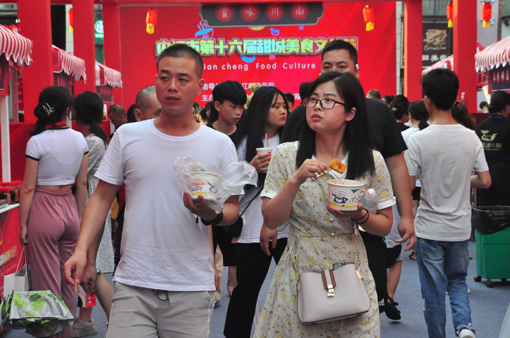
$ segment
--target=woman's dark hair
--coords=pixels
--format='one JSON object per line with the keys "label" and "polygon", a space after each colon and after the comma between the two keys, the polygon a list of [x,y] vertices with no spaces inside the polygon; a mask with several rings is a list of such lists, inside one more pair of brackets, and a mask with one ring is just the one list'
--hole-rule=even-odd
{"label": "woman's dark hair", "polygon": [[427,122],[429,115],[426,109],[424,102],[420,100],[421,101],[417,101],[410,103],[408,111],[412,118],[415,120],[419,121],[419,129],[421,130],[429,126]]}
{"label": "woman's dark hair", "polygon": [[492,94],[491,99],[489,106],[489,114],[496,114],[502,111],[506,108],[507,105],[510,105],[510,93],[509,93],[502,91],[497,91]]}
{"label": "woman's dark hair", "polygon": [[474,119],[469,113],[466,106],[465,102],[460,101],[456,101],[452,107],[451,112],[452,116],[455,120],[455,121],[469,129],[474,130],[476,126],[475,120]]}
{"label": "woman's dark hair", "polygon": [[[245,160],[249,162],[256,156],[256,148],[263,147],[263,140],[265,133],[265,125],[267,121],[268,115],[272,105],[276,103],[280,94],[283,98],[287,109],[287,115],[289,112],[288,103],[283,93],[278,88],[270,86],[265,86],[260,88],[254,93],[249,106],[244,114],[244,118],[239,122],[237,131],[233,136],[233,141],[237,149],[245,137],[246,139],[246,151]],[[266,174],[259,173],[259,183],[263,184]],[[283,127],[279,127],[278,133],[281,138]]]}
{"label": "woman's dark hair", "polygon": [[[328,72],[319,76],[313,83],[310,88],[311,95],[319,85],[328,82],[333,81],[339,95],[343,100],[345,105],[344,108],[346,112],[350,111],[352,108],[356,108],[355,117],[350,121],[346,121],[346,126],[343,139],[345,150],[349,152],[346,179],[354,179],[362,176],[367,170],[372,173],[375,171],[374,161],[372,152],[373,146],[371,135],[369,129],[366,102],[363,88],[355,76],[349,73]],[[296,167],[299,168],[305,160],[310,158],[314,155],[316,143],[315,144],[316,133],[305,122],[301,131],[296,161]]]}
{"label": "woman's dark hair", "polygon": [[136,108],[137,107],[136,104],[133,104],[128,108],[127,113],[127,121],[128,123],[137,122],[134,112],[134,111]]}
{"label": "woman's dark hair", "polygon": [[106,146],[108,142],[108,139],[104,131],[100,125],[103,120],[103,103],[99,95],[91,91],[87,91],[76,96],[73,105],[73,109],[76,113],[76,120],[88,126],[89,131],[103,140]]}
{"label": "woman's dark hair", "polygon": [[[256,148],[263,147],[263,140],[265,132],[265,126],[271,106],[276,103],[279,94],[283,97],[288,112],[288,106],[287,101],[283,93],[278,88],[269,86],[267,87],[264,86],[257,90],[253,96],[250,105],[246,111],[243,118],[238,125],[238,129],[233,138],[233,142],[237,148],[245,137],[247,139],[246,148],[246,161],[250,162],[256,155]],[[284,127],[280,127],[278,131],[280,136]]]}
{"label": "woman's dark hair", "polygon": [[71,105],[71,96],[67,88],[56,86],[51,86],[42,90],[39,96],[39,103],[34,110],[34,114],[38,119],[32,132],[32,135],[36,135],[44,131],[46,127],[54,125],[58,122],[62,121],[68,109]]}

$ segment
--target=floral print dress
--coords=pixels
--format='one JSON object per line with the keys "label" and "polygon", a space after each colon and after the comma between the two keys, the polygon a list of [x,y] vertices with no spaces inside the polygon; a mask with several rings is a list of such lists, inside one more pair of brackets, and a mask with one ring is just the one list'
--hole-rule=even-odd
{"label": "floral print dress", "polygon": [[[315,180],[309,179],[301,185],[293,204],[289,219],[289,235],[287,247],[276,269],[269,292],[255,331],[254,337],[283,337],[380,337],[380,328],[378,306],[374,280],[368,266],[366,251],[361,236],[357,237],[361,264],[360,270],[372,304],[370,310],[361,316],[318,324],[302,324],[298,318],[297,302],[299,275],[308,271],[319,272],[326,269],[331,269],[335,263],[355,262],[356,242],[353,232],[353,222],[348,218],[337,218],[327,211],[328,193],[328,175],[324,175]],[[262,196],[271,198],[275,197],[287,181],[296,171],[297,142],[280,144],[273,153]],[[365,189],[374,188],[379,196],[378,209],[390,207],[395,203],[389,174],[382,156],[379,152],[373,151],[376,170],[373,174],[367,173],[357,179],[365,183]]]}
{"label": "floral print dress", "polygon": [[[87,201],[89,200],[98,185],[99,179],[95,177],[95,174],[105,153],[106,149],[103,140],[94,134],[90,134],[85,138],[89,148],[89,152],[87,174]],[[112,273],[114,270],[114,255],[111,231],[110,211],[109,210],[105,222],[105,226],[96,258],[96,270],[104,273]]]}

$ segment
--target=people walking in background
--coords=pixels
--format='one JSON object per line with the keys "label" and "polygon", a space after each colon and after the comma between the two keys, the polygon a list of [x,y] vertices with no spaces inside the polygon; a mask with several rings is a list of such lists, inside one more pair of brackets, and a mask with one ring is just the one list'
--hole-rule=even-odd
{"label": "people walking in background", "polygon": [[139,91],[136,97],[136,107],[134,111],[135,117],[137,121],[141,121],[151,119],[156,117],[160,115],[161,111],[161,105],[158,100],[156,94],[156,87],[153,85],[151,85],[146,87]]}
{"label": "people walking in background", "polygon": [[[245,91],[240,83],[236,81],[225,81],[215,86],[213,90],[213,104],[209,122],[209,126],[214,129],[227,135],[232,139],[238,130],[237,125],[243,115],[244,109],[243,107],[247,100]],[[222,254],[223,266],[228,267],[227,291],[230,296],[237,285],[236,277],[237,257],[235,249],[232,243],[232,239],[225,231],[223,227],[212,226],[213,240],[213,251],[216,252],[218,245]],[[221,285],[218,285],[216,296],[215,305],[218,306],[221,299]],[[222,269],[220,263],[220,268],[218,271],[221,279]],[[215,254],[215,260],[221,257]]]}
{"label": "people walking in background", "polygon": [[[91,197],[97,186],[99,179],[94,176],[99,166],[105,153],[108,142],[107,136],[100,125],[103,120],[103,103],[99,95],[93,92],[87,91],[78,95],[73,102],[73,108],[78,126],[85,137],[89,150],[87,172],[87,201]],[[110,215],[107,215],[96,259],[96,268],[98,273],[96,280],[96,295],[102,307],[106,314],[107,320],[109,320],[112,301],[112,287],[103,274],[113,273],[114,269],[114,252],[112,242],[112,232],[110,219]],[[93,307],[80,307],[79,319],[75,323],[73,327],[72,337],[81,337],[98,334],[98,331],[92,319],[92,313]]]}
{"label": "people walking in background", "polygon": [[[73,312],[77,305],[77,295],[74,285],[67,284],[62,273],[62,266],[71,256],[74,250],[80,229],[79,221],[83,214],[87,196],[87,177],[88,147],[83,135],[67,127],[66,121],[70,113],[71,99],[69,91],[63,87],[54,86],[45,88],[40,94],[38,104],[33,113],[38,119],[31,137],[27,143],[25,171],[20,198],[20,222],[21,226],[20,237],[22,243],[30,245],[29,256],[33,290],[50,290],[57,296],[62,298],[69,309]],[[67,327],[52,337],[67,338],[71,337],[71,327]],[[76,191],[74,197],[71,188],[76,185]]]}
{"label": "people walking in background", "polygon": [[[125,123],[127,122],[127,115],[125,110],[122,106],[117,104],[113,104],[108,110],[108,117],[113,125],[114,127],[114,132],[121,126]],[[110,136],[110,140],[113,136],[113,132]]]}
{"label": "people walking in background", "polygon": [[[280,136],[288,114],[288,105],[283,93],[275,87],[261,87],[254,95],[245,117],[238,127],[238,131],[234,138],[239,161],[247,161],[257,170],[259,177],[257,186],[245,187],[245,193],[240,202],[240,209],[243,214],[243,228],[239,238],[234,239],[234,245],[237,258],[237,285],[233,292],[230,300],[225,322],[224,333],[226,337],[249,338],[251,334],[252,324],[256,308],[258,295],[269,269],[272,256],[278,264],[287,242],[287,231],[279,232],[275,229],[265,227],[261,208],[262,204],[260,194],[264,186],[264,182],[272,151],[280,142]],[[257,153],[257,148],[269,148],[264,154]]]}
{"label": "people walking in background", "polygon": [[373,89],[368,91],[366,97],[372,99],[378,100],[382,100],[380,92],[376,89]]}
{"label": "people walking in background", "polygon": [[476,129],[476,133],[481,140],[488,165],[492,183],[491,187],[488,189],[477,190],[477,205],[482,206],[510,206],[510,181],[507,174],[510,173],[510,123],[507,119],[510,114],[510,93],[499,91],[495,91],[491,97],[491,102],[489,106],[489,117],[479,123]]}
{"label": "people walking in background", "polygon": [[422,78],[424,103],[433,121],[431,126],[411,136],[407,141],[408,149],[405,153],[413,188],[418,172],[422,184],[420,205],[415,220],[416,233],[418,240],[416,247],[418,267],[423,297],[425,301],[424,314],[430,338],[446,338],[445,324],[446,320],[445,298],[448,291],[452,311],[453,326],[458,337],[475,337],[474,331],[471,327],[471,312],[466,281],[467,269],[469,263],[468,242],[471,235],[471,217],[470,188],[487,188],[492,184],[481,142],[474,132],[457,123],[452,116],[451,110],[458,93],[459,81],[454,72],[446,69],[434,69]]}
{"label": "people walking in background", "polygon": [[468,111],[467,108],[466,103],[463,101],[456,101],[453,106],[451,111],[452,115],[456,122],[471,130],[475,130],[475,128],[476,124],[474,119]]}

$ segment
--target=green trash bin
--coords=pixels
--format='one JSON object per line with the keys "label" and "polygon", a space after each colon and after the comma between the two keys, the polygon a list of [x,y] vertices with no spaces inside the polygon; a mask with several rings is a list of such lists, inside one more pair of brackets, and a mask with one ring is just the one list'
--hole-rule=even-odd
{"label": "green trash bin", "polygon": [[487,279],[486,285],[489,287],[493,286],[491,279],[501,279],[503,282],[510,278],[510,228],[488,235],[483,235],[477,230],[475,230],[477,269],[478,277],[475,277],[475,281],[480,282],[482,277]]}

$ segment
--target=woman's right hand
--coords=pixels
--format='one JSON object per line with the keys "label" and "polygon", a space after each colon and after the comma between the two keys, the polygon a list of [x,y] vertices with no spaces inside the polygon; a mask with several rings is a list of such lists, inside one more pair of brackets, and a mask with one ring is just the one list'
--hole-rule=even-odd
{"label": "woman's right hand", "polygon": [[28,244],[28,230],[26,225],[21,225],[20,234],[20,241],[22,245],[24,245]]}
{"label": "woman's right hand", "polygon": [[300,167],[294,174],[292,177],[297,181],[299,185],[303,184],[308,178],[315,178],[319,175],[323,173],[328,170],[328,165],[321,161],[309,159],[306,159]]}
{"label": "woman's right hand", "polygon": [[258,173],[263,173],[267,172],[270,160],[271,160],[271,153],[267,153],[265,154],[258,154],[251,160],[250,164],[256,169]]}

